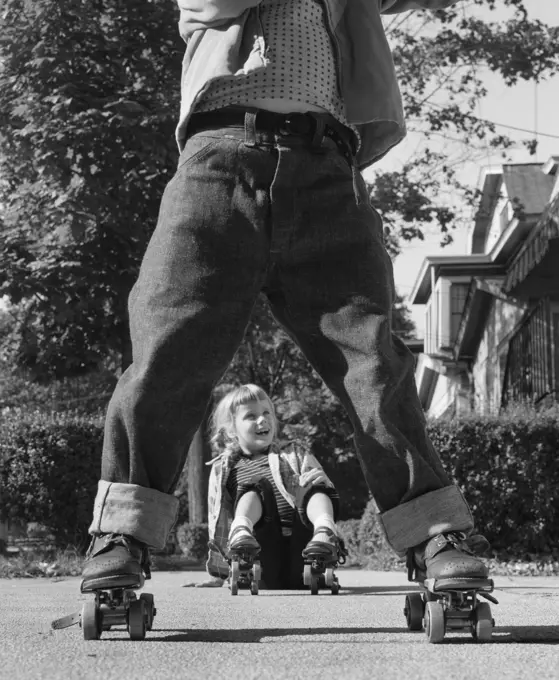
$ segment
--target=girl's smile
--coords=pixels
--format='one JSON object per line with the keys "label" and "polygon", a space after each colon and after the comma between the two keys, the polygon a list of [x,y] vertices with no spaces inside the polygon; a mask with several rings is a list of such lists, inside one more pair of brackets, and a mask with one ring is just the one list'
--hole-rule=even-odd
{"label": "girl's smile", "polygon": [[275,421],[270,403],[265,399],[257,399],[240,405],[235,413],[234,424],[239,445],[245,454],[249,455],[262,452],[270,447],[273,441],[275,434]]}

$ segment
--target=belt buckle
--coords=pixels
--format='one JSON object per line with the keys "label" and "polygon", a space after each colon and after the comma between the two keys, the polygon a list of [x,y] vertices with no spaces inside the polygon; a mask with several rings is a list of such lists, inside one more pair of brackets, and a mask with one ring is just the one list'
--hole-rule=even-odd
{"label": "belt buckle", "polygon": [[[279,132],[282,134],[292,134],[305,135],[312,134],[312,126],[308,124],[309,122],[308,117],[303,113],[294,112],[285,116],[279,127]],[[307,122],[307,126],[301,126],[302,120]]]}

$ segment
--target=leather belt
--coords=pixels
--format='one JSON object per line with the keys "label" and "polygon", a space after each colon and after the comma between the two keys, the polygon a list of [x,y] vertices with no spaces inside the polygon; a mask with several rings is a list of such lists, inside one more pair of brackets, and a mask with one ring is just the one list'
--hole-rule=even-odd
{"label": "leather belt", "polygon": [[[261,109],[245,109],[238,107],[225,107],[217,110],[193,113],[188,124],[187,137],[209,129],[217,129],[225,127],[245,127],[246,113],[255,113],[255,119],[254,124],[257,131],[269,133],[275,135],[292,135],[305,137],[319,144],[324,137],[330,138],[347,153],[355,154],[355,136],[351,130],[331,117],[309,112],[298,112],[283,114]],[[321,127],[322,131],[318,139],[314,138]]]}

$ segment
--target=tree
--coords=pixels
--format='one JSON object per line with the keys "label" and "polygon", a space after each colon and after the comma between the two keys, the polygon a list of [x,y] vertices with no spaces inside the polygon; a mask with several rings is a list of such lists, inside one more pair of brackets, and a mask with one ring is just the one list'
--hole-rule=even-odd
{"label": "tree", "polygon": [[[388,232],[388,246],[394,256],[398,253],[402,242],[423,238],[425,228],[432,224],[441,231],[441,245],[451,243],[453,229],[463,225],[477,199],[477,194],[460,176],[459,171],[466,161],[486,158],[489,149],[506,153],[514,144],[510,136],[501,133],[497,125],[479,117],[479,104],[486,93],[483,74],[488,71],[499,75],[508,87],[520,81],[541,82],[559,73],[559,27],[550,27],[530,18],[529,3],[522,0],[472,0],[460,3],[445,11],[412,13],[392,16],[385,22],[401,87],[408,129],[424,138],[413,156],[397,171],[383,171],[381,164],[370,187],[372,200],[383,216]],[[499,22],[492,20],[492,11],[509,8],[508,18]],[[528,135],[523,143],[532,154],[538,144],[534,135]]]}
{"label": "tree", "polygon": [[182,45],[176,31],[176,9],[173,4],[138,0],[100,0],[94,3],[79,0],[5,0],[0,4],[3,20],[0,35],[0,204],[5,206],[0,229],[0,295],[6,294],[13,303],[21,303],[21,330],[17,361],[42,373],[60,375],[86,371],[110,352],[119,353],[125,365],[129,359],[126,301],[148,239],[156,221],[161,194],[176,161],[177,152],[173,137],[176,116]]}

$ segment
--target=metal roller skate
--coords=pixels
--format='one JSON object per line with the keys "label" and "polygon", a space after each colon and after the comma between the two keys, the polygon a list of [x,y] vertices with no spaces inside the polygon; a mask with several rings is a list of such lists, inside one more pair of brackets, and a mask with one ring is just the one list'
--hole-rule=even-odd
{"label": "metal roller skate", "polygon": [[329,589],[333,595],[338,595],[340,588],[339,581],[334,570],[340,565],[345,564],[347,554],[343,540],[339,538],[329,529],[321,529],[315,532],[315,536],[319,533],[328,533],[331,539],[331,544],[320,541],[311,540],[302,553],[304,561],[303,578],[304,585],[310,588],[312,595],[317,595],[320,589]]}
{"label": "metal roller skate", "polygon": [[238,595],[239,589],[249,589],[252,595],[259,595],[259,582],[262,576],[262,571],[260,562],[257,558],[260,551],[253,548],[241,547],[235,549],[231,549],[227,555],[215,541],[210,541],[208,545],[212,550],[216,550],[229,563],[229,575],[231,595]]}
{"label": "metal roller skate", "polygon": [[60,629],[79,624],[82,629],[85,640],[98,640],[104,631],[108,631],[115,626],[125,626],[132,640],[144,640],[147,631],[151,630],[156,612],[153,594],[143,593],[138,597],[135,591],[142,588],[146,579],[151,579],[149,554],[146,548],[141,551],[140,573],[113,575],[96,579],[90,583],[83,580],[81,586],[81,593],[92,593],[95,599],[84,602],[81,611],[53,621],[51,625],[52,629]]}
{"label": "metal roller skate", "polygon": [[[476,642],[491,642],[493,629],[495,624],[489,603],[480,601],[479,597],[498,605],[497,599],[490,594],[494,589],[493,580],[481,575],[477,577],[466,575],[462,576],[442,575],[437,578],[427,578],[426,572],[408,561],[409,577],[418,583],[421,591],[406,596],[404,612],[409,630],[419,631],[424,628],[429,643],[441,643],[447,632],[453,630],[470,632]],[[462,545],[459,550],[464,550]]]}

